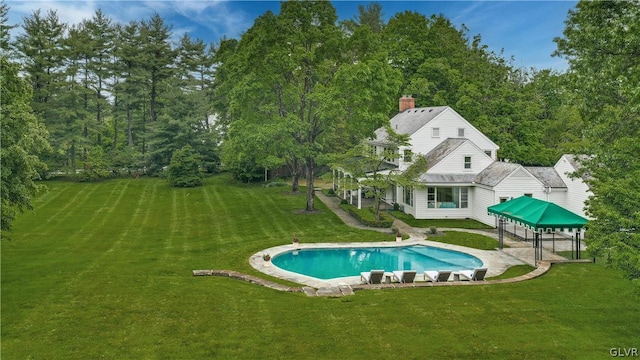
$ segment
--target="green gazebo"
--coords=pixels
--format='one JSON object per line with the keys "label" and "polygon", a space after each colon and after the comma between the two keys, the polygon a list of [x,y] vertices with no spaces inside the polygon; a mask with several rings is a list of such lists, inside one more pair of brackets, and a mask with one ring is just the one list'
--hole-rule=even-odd
{"label": "green gazebo", "polygon": [[[523,196],[498,204],[491,206],[487,208],[488,212],[498,218],[499,243],[502,250],[503,246],[504,224],[506,218],[527,228],[533,229],[535,233],[534,247],[536,248],[535,255],[536,262],[542,259],[542,249],[541,232],[548,230],[552,231],[568,229],[571,230],[581,230],[587,224],[588,220],[568,210],[553,203],[525,196]],[[576,246],[576,259],[580,259],[580,231],[577,231],[575,236]]]}

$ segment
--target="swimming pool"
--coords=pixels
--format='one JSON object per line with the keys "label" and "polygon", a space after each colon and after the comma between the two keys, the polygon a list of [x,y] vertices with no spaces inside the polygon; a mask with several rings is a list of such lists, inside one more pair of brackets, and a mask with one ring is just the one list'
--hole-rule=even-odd
{"label": "swimming pool", "polygon": [[419,274],[426,270],[450,270],[454,271],[482,267],[484,262],[474,256],[461,252],[422,245],[412,245],[399,247],[368,247],[346,248],[324,248],[293,250],[276,255],[272,260],[273,265],[285,270],[324,280],[352,276],[359,276],[360,272],[376,269],[382,269],[386,271],[403,270],[416,270]]}

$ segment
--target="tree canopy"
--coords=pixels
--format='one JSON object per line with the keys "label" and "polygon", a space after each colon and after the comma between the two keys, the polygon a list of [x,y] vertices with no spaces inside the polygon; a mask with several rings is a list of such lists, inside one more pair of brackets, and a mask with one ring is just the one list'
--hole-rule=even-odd
{"label": "tree canopy", "polygon": [[2,232],[11,230],[12,223],[17,213],[32,208],[31,199],[43,186],[33,181],[39,178],[39,174],[46,169],[46,165],[39,159],[39,155],[49,150],[46,129],[33,112],[30,105],[32,94],[31,85],[19,76],[20,68],[19,64],[11,63],[5,56],[0,56],[0,89],[2,89],[2,105],[0,109],[1,139],[0,155],[1,163],[1,186],[0,193],[2,204],[1,213],[1,228]]}
{"label": "tree canopy", "polygon": [[558,47],[557,54],[566,57],[570,64],[569,79],[574,96],[574,101],[584,121],[584,152],[590,155],[581,174],[589,177],[588,183],[594,195],[588,200],[587,213],[595,219],[590,222],[587,239],[588,249],[593,255],[604,255],[610,264],[625,271],[629,277],[638,281],[640,277],[640,195],[637,190],[640,186],[640,142],[640,62],[640,8],[636,2],[629,1],[613,2],[605,1],[585,2],[580,2],[569,14],[563,37],[556,39]]}

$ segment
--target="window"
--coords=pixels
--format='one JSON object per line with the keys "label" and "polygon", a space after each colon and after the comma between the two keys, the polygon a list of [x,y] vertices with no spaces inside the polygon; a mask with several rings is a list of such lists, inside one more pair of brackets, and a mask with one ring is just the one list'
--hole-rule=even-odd
{"label": "window", "polygon": [[404,162],[412,162],[412,151],[408,149],[405,149],[404,152]]}
{"label": "window", "polygon": [[377,147],[374,145],[370,144],[368,150],[368,154],[371,156],[375,156],[377,153]]}
{"label": "window", "polygon": [[532,193],[525,193],[524,196],[532,198],[530,197],[532,197]]}
{"label": "window", "polygon": [[490,150],[485,150],[484,152],[487,156],[492,157],[492,151]]}
{"label": "window", "polygon": [[427,200],[428,208],[435,208],[436,202],[435,188],[431,187],[429,187],[427,191]]}
{"label": "window", "polygon": [[460,208],[468,208],[468,188],[460,188]]}
{"label": "window", "polygon": [[464,159],[464,169],[466,170],[470,170],[471,168],[471,156],[465,156]]}
{"label": "window", "polygon": [[465,129],[463,128],[458,128],[458,137],[465,137]]}
{"label": "window", "polygon": [[468,208],[468,188],[464,187],[427,187],[427,208]]}
{"label": "window", "polygon": [[432,128],[432,137],[440,137],[440,135],[439,128]]}
{"label": "window", "polygon": [[510,199],[507,197],[500,197],[499,202],[502,203],[506,202]]}
{"label": "window", "polygon": [[403,187],[403,195],[404,203],[409,206],[413,206],[413,188],[407,187]]}

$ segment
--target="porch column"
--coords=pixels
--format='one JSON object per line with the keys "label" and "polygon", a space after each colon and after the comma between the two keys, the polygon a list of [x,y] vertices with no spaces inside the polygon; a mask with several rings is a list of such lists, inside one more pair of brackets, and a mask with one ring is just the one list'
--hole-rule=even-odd
{"label": "porch column", "polygon": [[353,178],[350,178],[349,181],[349,204],[353,205]]}
{"label": "porch column", "polygon": [[346,174],[343,173],[343,194],[342,198],[346,200]]}
{"label": "porch column", "polygon": [[359,209],[363,208],[361,206],[362,190],[360,185],[359,184],[357,193],[358,195],[358,199],[357,204],[358,204],[357,208]]}
{"label": "porch column", "polygon": [[334,192],[336,188],[335,187],[335,182],[336,170],[334,169],[332,169],[332,189]]}

